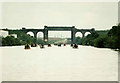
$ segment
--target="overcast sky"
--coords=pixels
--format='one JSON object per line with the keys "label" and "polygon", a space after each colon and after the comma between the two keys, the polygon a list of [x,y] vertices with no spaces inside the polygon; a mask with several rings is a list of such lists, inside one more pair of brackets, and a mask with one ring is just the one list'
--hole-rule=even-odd
{"label": "overcast sky", "polygon": [[94,28],[97,30],[99,30],[110,29],[112,25],[116,25],[118,22],[118,3],[116,2],[26,2],[21,2],[13,3],[15,2],[5,3],[5,1],[2,5],[2,28],[6,28],[6,27],[10,29],[12,28],[17,29],[15,28],[19,29],[23,27],[30,28],[37,28],[41,29],[44,28],[44,25],[61,26],[74,26],[79,29],[87,29]]}

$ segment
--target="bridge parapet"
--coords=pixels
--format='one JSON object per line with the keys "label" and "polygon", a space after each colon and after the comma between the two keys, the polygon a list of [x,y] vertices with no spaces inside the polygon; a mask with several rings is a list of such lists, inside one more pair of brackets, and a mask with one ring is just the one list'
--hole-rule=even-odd
{"label": "bridge parapet", "polygon": [[72,31],[70,30],[76,27],[74,26],[70,27],[60,26],[44,26],[44,29],[51,31]]}
{"label": "bridge parapet", "polygon": [[75,28],[75,26],[70,26],[72,27],[68,26],[45,26],[43,27],[50,28]]}

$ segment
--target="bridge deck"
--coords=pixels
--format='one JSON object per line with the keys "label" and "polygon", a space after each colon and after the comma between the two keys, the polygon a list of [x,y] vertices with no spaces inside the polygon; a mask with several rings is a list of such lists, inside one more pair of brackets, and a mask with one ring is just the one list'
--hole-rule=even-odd
{"label": "bridge deck", "polygon": [[47,26],[44,28],[50,31],[69,31],[73,28],[74,28],[74,26],[72,27],[58,27],[52,26],[54,27],[49,26],[51,27]]}

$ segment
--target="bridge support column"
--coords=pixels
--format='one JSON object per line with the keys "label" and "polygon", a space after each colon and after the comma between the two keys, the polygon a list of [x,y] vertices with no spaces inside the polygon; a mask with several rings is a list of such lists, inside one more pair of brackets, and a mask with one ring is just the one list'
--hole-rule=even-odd
{"label": "bridge support column", "polygon": [[47,42],[48,42],[48,30],[45,29],[44,34],[44,41]]}
{"label": "bridge support column", "polygon": [[35,37],[34,43],[37,43],[37,32],[33,32],[34,34],[34,39]]}
{"label": "bridge support column", "polygon": [[82,33],[82,37],[85,37],[85,32],[84,31],[80,32]]}
{"label": "bridge support column", "polygon": [[71,31],[71,44],[74,44],[75,42],[75,32],[74,27]]}

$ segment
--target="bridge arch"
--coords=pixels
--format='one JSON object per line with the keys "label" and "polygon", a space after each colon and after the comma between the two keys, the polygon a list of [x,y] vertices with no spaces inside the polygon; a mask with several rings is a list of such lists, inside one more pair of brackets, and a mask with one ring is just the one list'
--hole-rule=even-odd
{"label": "bridge arch", "polygon": [[[91,33],[95,32],[95,29],[94,28],[90,29],[76,29],[75,26],[69,27],[62,26],[64,27],[60,26],[56,27],[57,26],[44,26],[44,29],[28,29],[22,28],[22,31],[26,33],[31,32],[32,32],[32,37],[34,33],[34,37],[36,41],[37,39],[37,37],[40,31],[40,34],[42,31],[42,35],[44,39],[44,41],[48,42],[48,31],[71,31],[71,40],[72,42],[70,43],[75,43],[74,39],[75,41],[75,36],[78,36],[83,37],[87,35],[85,34]],[[88,32],[89,33],[87,33],[87,32]],[[81,35],[82,35],[83,36],[81,36]]]}
{"label": "bridge arch", "polygon": [[85,32],[84,36],[88,36],[86,35],[91,34],[91,32]]}
{"label": "bridge arch", "polygon": [[82,39],[82,35],[83,36],[81,32],[76,32],[75,35],[75,37],[81,37]]}
{"label": "bridge arch", "polygon": [[44,37],[44,33],[39,31],[38,33],[37,31],[37,39],[42,39],[43,41]]}
{"label": "bridge arch", "polygon": [[32,37],[34,37],[34,33],[32,31],[29,31],[25,33]]}

